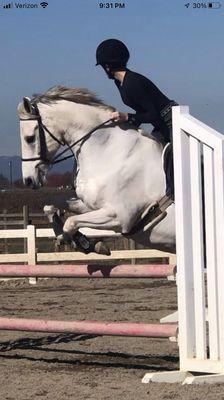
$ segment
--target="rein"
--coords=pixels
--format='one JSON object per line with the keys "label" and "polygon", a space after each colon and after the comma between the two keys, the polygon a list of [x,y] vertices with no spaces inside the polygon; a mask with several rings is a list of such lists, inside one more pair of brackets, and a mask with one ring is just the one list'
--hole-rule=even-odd
{"label": "rein", "polygon": [[[59,158],[68,151],[70,150],[76,145],[80,142],[83,141],[87,140],[94,132],[103,127],[108,123],[113,121],[113,119],[109,119],[100,124],[95,127],[87,133],[81,138],[76,141],[71,145],[70,146],[67,142],[66,144],[68,147],[57,154],[53,159],[51,163],[53,165],[61,162],[69,158],[74,157],[74,154],[69,155],[62,158]],[[47,132],[49,133],[48,129]],[[58,161],[58,157],[59,159]]]}
{"label": "rein", "polygon": [[[28,158],[21,158],[22,162],[29,161],[35,161],[39,160],[42,161],[38,164],[47,163],[53,165],[61,162],[67,159],[74,157],[74,155],[72,151],[72,148],[79,143],[88,139],[94,132],[103,127],[108,123],[113,121],[113,119],[109,119],[98,125],[92,129],[82,137],[70,145],[66,142],[61,141],[51,132],[48,129],[43,123],[39,110],[36,104],[33,105],[35,112],[35,116],[30,118],[20,118],[21,121],[38,120],[38,126],[40,142],[40,156],[36,157]],[[47,154],[47,147],[46,143],[45,130],[49,134],[52,139],[62,146],[66,145],[68,147],[63,150],[50,160],[48,159]],[[72,154],[66,156],[61,158],[59,158],[67,152],[71,150]]]}

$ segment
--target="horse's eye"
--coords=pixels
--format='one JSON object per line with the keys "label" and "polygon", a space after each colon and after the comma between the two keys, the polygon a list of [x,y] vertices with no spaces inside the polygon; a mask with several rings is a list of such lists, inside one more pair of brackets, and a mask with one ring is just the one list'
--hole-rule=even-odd
{"label": "horse's eye", "polygon": [[31,144],[35,142],[35,135],[31,135],[33,136],[26,136],[25,139],[28,144]]}

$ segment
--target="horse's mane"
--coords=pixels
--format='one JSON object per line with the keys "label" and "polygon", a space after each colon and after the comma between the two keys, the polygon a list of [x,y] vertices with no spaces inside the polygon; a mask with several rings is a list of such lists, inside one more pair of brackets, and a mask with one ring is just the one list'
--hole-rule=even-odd
{"label": "horse's mane", "polygon": [[64,86],[59,85],[49,88],[45,93],[39,94],[33,94],[32,101],[36,103],[40,102],[46,104],[51,104],[59,100],[65,100],[77,103],[93,106],[99,107],[106,110],[113,111],[115,110],[115,108],[106,104],[100,99],[92,92],[87,89],[83,88],[68,88]]}
{"label": "horse's mane", "polygon": [[[34,93],[31,102],[35,103],[52,104],[60,100],[65,100],[77,103],[98,107],[105,110],[111,111],[115,111],[115,108],[109,105],[105,104],[102,100],[98,98],[96,94],[84,88],[68,88],[61,85],[57,85],[50,88],[44,93]],[[147,137],[147,138],[157,142],[161,144],[159,138],[147,132],[146,131],[144,135],[144,130],[142,130],[142,135]],[[126,123],[120,125],[121,128],[126,129],[138,129]],[[19,115],[26,115],[22,102],[19,106]]]}

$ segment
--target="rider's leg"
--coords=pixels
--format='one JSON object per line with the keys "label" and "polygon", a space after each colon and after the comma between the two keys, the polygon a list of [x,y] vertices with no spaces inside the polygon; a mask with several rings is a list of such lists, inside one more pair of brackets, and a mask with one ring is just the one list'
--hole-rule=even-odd
{"label": "rider's leg", "polygon": [[166,156],[164,162],[164,168],[166,176],[166,195],[174,200],[174,177],[173,158],[173,150],[172,145],[170,145],[167,150]]}

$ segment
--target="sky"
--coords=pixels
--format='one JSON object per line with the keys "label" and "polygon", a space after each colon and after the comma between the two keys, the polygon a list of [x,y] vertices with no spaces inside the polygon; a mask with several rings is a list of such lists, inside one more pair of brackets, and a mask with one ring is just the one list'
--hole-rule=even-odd
{"label": "sky", "polygon": [[[95,67],[95,51],[100,42],[109,38],[121,39],[127,46],[131,54],[129,68],[148,77],[170,98],[183,105],[189,105],[191,114],[224,134],[224,82],[223,78],[224,64],[224,50],[223,46],[224,30],[224,0],[220,1],[220,9],[195,8],[192,1],[186,8],[187,0],[126,0],[119,2],[110,0],[113,7],[100,9],[100,0],[47,0],[48,4],[47,8],[16,8],[16,4],[24,1],[13,2],[14,8],[4,10],[3,6],[11,0],[0,1],[0,155],[20,155],[19,124],[17,114],[17,106],[24,96],[31,97],[33,93],[46,91],[49,87],[60,84],[72,87],[85,87],[93,91],[107,103],[112,105],[121,111],[131,111],[123,104],[114,82],[107,78],[101,67]],[[39,4],[39,2],[27,0],[26,4]],[[115,7],[115,3],[120,4],[124,3],[126,7]]]}

